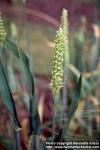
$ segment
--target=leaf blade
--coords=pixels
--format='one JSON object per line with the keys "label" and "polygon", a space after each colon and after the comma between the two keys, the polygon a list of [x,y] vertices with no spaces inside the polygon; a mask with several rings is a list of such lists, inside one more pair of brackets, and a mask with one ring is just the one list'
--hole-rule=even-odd
{"label": "leaf blade", "polygon": [[34,82],[32,74],[30,70],[29,62],[28,58],[22,49],[18,49],[17,45],[12,41],[8,39],[7,39],[5,44],[6,48],[10,49],[15,56],[21,61],[23,66],[25,70],[27,81],[29,86],[30,96],[30,102],[29,100],[30,106],[29,114],[30,122],[30,135],[34,134],[32,133],[35,132],[35,134],[39,134],[40,132],[40,119],[38,111],[37,104],[35,96]]}
{"label": "leaf blade", "polygon": [[68,114],[68,118],[71,119],[74,114],[76,110],[78,105],[79,99],[81,93],[82,79],[82,75],[80,75],[76,88],[73,90],[72,98],[72,102],[69,113]]}
{"label": "leaf blade", "polygon": [[1,96],[3,100],[3,101],[7,108],[9,112],[12,117],[14,122],[15,122],[16,126],[20,128],[21,126],[18,120],[17,114],[14,102],[10,89],[8,83],[5,73],[3,67],[1,60],[1,57],[0,59],[0,83],[1,81],[0,86]]}
{"label": "leaf blade", "polygon": [[81,93],[82,81],[82,76],[81,74],[78,80],[77,86],[76,87],[73,91],[72,97],[72,101],[69,112],[68,113],[68,117],[67,115],[68,119],[64,127],[63,128],[61,138],[61,140],[65,138],[64,137],[67,133],[69,126],[69,124],[76,110],[78,105],[79,99]]}

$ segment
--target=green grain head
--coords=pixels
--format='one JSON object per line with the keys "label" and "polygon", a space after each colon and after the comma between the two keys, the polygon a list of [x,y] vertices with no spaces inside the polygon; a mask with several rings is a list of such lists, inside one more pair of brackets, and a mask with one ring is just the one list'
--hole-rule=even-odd
{"label": "green grain head", "polygon": [[69,48],[69,44],[68,33],[68,11],[65,9],[63,9],[61,19],[61,27],[64,33],[64,45],[65,49],[64,47],[65,50],[65,54],[66,64],[67,62],[66,66],[69,64],[70,60]]}
{"label": "green grain head", "polygon": [[63,75],[63,68],[62,70],[63,66],[62,68],[63,62],[64,47],[63,42],[63,30],[60,28],[57,32],[55,43],[55,52],[53,64],[52,78],[51,82],[52,90],[53,94],[56,95],[58,94],[61,86],[62,81],[63,77],[62,79]]}
{"label": "green grain head", "polygon": [[6,38],[6,34],[4,26],[3,21],[0,15],[0,46],[3,46],[4,43]]}
{"label": "green grain head", "polygon": [[[58,31],[57,32],[55,43],[55,51],[53,65],[52,75],[51,84],[51,88],[54,95],[55,97],[58,94],[60,89],[63,82],[63,68],[65,57],[66,56],[67,61],[66,61],[68,64],[69,60],[69,54],[68,39],[68,25],[67,12],[64,8],[63,11],[61,19],[61,25]],[[66,65],[67,67],[67,64]]]}

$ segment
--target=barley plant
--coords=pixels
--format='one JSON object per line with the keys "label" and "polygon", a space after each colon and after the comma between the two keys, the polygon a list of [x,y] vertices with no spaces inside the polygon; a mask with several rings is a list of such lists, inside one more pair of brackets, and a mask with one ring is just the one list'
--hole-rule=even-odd
{"label": "barley plant", "polygon": [[[10,149],[17,150],[21,150],[21,131],[22,129],[21,124],[18,118],[14,100],[11,88],[9,84],[8,77],[7,73],[6,73],[4,68],[4,64],[2,60],[2,56],[1,52],[5,49],[12,54],[13,54],[16,59],[16,60],[21,65],[19,65],[21,72],[27,83],[29,90],[29,99],[27,100],[29,105],[29,135],[29,140],[28,144],[27,149],[34,150],[45,149],[45,142],[40,143],[41,129],[41,125],[40,118],[37,105],[37,100],[35,92],[33,75],[30,68],[30,64],[28,55],[16,44],[16,41],[10,39],[5,30],[2,18],[0,17],[0,95],[9,113],[10,118],[11,132],[11,138],[15,136],[15,141],[13,138],[12,141],[12,148]],[[57,137],[56,130],[56,115],[58,114],[54,113],[57,111],[55,106],[56,106],[60,92],[61,87],[63,88],[64,92],[63,102],[60,98],[60,102],[63,103],[63,104],[62,109],[65,109],[64,106],[66,103],[67,96],[66,94],[67,90],[66,87],[68,71],[68,67],[70,60],[70,51],[69,47],[68,28],[68,11],[64,9],[63,10],[61,20],[61,24],[57,32],[56,38],[55,40],[54,57],[52,74],[51,85],[51,89],[55,100],[54,101],[54,109],[53,120],[52,124],[53,124],[52,136],[46,139],[47,141],[49,140],[54,141]],[[62,125],[61,128],[60,141],[66,140],[67,132],[68,134],[69,124],[77,108],[81,91],[82,82],[82,78],[81,74],[79,74],[77,83],[75,89],[73,89],[71,99],[71,105],[68,112],[66,120]],[[63,114],[62,117],[64,117]]]}
{"label": "barley plant", "polygon": [[[56,109],[57,99],[57,95],[59,96],[60,89],[62,85],[64,85],[63,90],[64,91],[63,98],[64,99],[63,104],[63,108],[62,106],[63,112],[64,112],[66,105],[66,101],[67,97],[65,97],[67,91],[66,87],[68,70],[67,70],[69,63],[69,57],[70,57],[69,53],[70,49],[69,51],[68,34],[68,13],[64,8],[63,10],[61,20],[61,25],[57,33],[57,34],[55,42],[55,52],[53,64],[52,78],[51,83],[51,88],[55,98],[54,104],[54,108],[53,125],[53,139],[54,139],[56,119]],[[76,111],[78,104],[79,96],[80,98],[81,86],[82,79],[81,75],[80,75],[78,83],[76,88],[73,92],[72,97],[72,102],[70,110],[68,113],[68,120],[66,117],[67,122],[65,122],[65,124],[62,130],[61,139],[66,135],[68,128],[69,123],[74,114],[75,110]],[[60,116],[63,117],[63,116],[64,115]]]}

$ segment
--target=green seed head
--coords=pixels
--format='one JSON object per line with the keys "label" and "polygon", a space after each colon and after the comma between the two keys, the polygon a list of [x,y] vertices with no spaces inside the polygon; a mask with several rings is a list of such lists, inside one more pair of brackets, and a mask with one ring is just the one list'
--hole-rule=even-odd
{"label": "green seed head", "polygon": [[70,60],[69,47],[68,33],[68,11],[65,9],[63,9],[61,19],[61,26],[64,33],[64,41],[65,53],[65,57],[67,64],[65,65],[69,64]]}
{"label": "green seed head", "polygon": [[4,42],[6,38],[6,34],[4,26],[3,21],[0,15],[0,46],[3,46]]}
{"label": "green seed head", "polygon": [[65,58],[66,60],[65,62],[67,63],[66,66],[67,68],[67,65],[69,62],[69,48],[68,44],[69,46],[68,41],[68,15],[67,10],[63,9],[61,20],[61,26],[57,32],[55,43],[55,53],[54,57],[53,66],[52,76],[51,85],[52,91],[55,97],[58,94],[62,84],[63,78],[63,65]]}
{"label": "green seed head", "polygon": [[63,38],[64,39],[63,37],[64,35],[63,32],[63,31],[60,27],[59,31],[57,31],[57,34],[55,42],[56,43],[55,46],[55,54],[53,64],[52,79],[51,84],[52,90],[54,95],[57,95],[59,92],[61,86],[62,78],[63,75],[62,72],[63,65],[62,67],[63,63],[64,48],[64,44],[63,46],[64,42]]}

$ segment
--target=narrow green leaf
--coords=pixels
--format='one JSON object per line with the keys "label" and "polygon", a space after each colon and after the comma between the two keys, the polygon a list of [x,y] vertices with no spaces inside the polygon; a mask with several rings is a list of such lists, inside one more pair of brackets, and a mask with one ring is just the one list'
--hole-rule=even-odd
{"label": "narrow green leaf", "polygon": [[70,120],[73,116],[76,110],[78,105],[79,99],[81,93],[82,81],[82,75],[80,75],[76,88],[73,90],[72,97],[72,101],[70,109],[68,115],[68,119]]}
{"label": "narrow green leaf", "polygon": [[12,117],[12,118],[15,123],[17,127],[21,127],[20,123],[19,123],[16,111],[14,101],[9,87],[7,79],[5,74],[1,60],[1,57],[0,60],[0,90],[1,96],[3,100],[3,101],[7,108],[9,112]]}
{"label": "narrow green leaf", "polygon": [[7,74],[9,86],[12,92],[15,92],[16,90],[16,81],[15,77],[12,66],[10,60],[7,65],[8,65],[7,68]]}
{"label": "narrow green leaf", "polygon": [[38,111],[37,104],[35,96],[34,87],[34,82],[32,74],[30,70],[30,67],[28,58],[24,52],[23,50],[19,49],[18,49],[17,45],[13,42],[11,40],[7,39],[5,44],[6,48],[7,48],[12,51],[13,54],[18,58],[19,58],[22,63],[22,64],[24,68],[27,81],[29,86],[30,94],[30,117],[29,115],[30,119],[30,133],[31,135],[34,131],[35,134],[39,134],[40,130],[40,120]]}
{"label": "narrow green leaf", "polygon": [[13,51],[14,54],[18,57],[19,57],[19,55],[16,44],[7,38],[6,37],[5,46],[6,48],[12,51]]}
{"label": "narrow green leaf", "polygon": [[18,50],[18,48],[16,44],[17,43],[15,43],[12,41],[8,39],[7,39],[5,43],[6,48],[10,50],[11,50],[11,51],[17,58],[21,59],[22,63],[23,63],[23,67],[24,67],[28,82],[30,90],[30,93],[34,93],[34,83],[32,75],[30,71],[29,63],[28,58],[22,49],[19,48]]}
{"label": "narrow green leaf", "polygon": [[29,118],[30,116],[30,135],[31,135],[33,131],[35,133],[33,134],[38,134],[39,136],[40,132],[40,119],[37,107],[36,98],[34,94],[30,99],[30,113],[29,111],[30,115]]}
{"label": "narrow green leaf", "polygon": [[63,129],[61,139],[63,139],[65,135],[66,135],[68,130],[69,124],[76,110],[78,105],[79,99],[81,93],[82,81],[82,75],[80,75],[78,82],[75,89],[73,90],[72,97],[72,101],[70,109],[68,113],[68,119]]}

